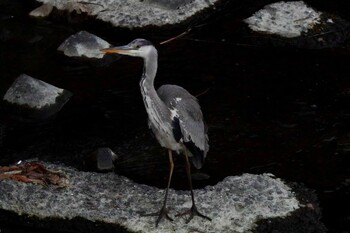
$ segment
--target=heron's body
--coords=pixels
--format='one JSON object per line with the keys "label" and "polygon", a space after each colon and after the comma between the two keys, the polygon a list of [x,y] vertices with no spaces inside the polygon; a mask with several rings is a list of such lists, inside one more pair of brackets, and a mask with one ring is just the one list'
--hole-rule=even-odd
{"label": "heron's body", "polygon": [[148,98],[144,97],[145,106],[148,114],[148,120],[149,126],[152,130],[155,136],[162,147],[175,151],[179,153],[184,150],[183,144],[175,139],[174,130],[174,126],[172,123],[175,119],[177,112],[176,110],[170,110],[164,103],[163,111],[154,111],[155,107],[154,106],[154,102]]}
{"label": "heron's body", "polygon": [[[194,166],[198,169],[202,167],[204,160],[209,149],[207,132],[206,127],[203,121],[203,117],[197,99],[183,88],[175,85],[162,85],[157,91],[160,98],[170,110],[170,117],[172,124],[171,126],[173,139],[177,142],[177,147],[181,148],[176,152],[180,153],[187,154],[190,158]],[[177,149],[171,149],[175,151]]]}
{"label": "heron's body", "polygon": [[191,191],[192,203],[192,207],[189,211],[191,215],[189,221],[195,215],[211,220],[197,211],[195,203],[190,174],[190,166],[188,156],[196,168],[201,168],[209,148],[208,142],[208,138],[201,110],[196,98],[183,88],[175,85],[163,85],[156,91],[154,87],[154,80],[157,71],[158,59],[157,51],[153,45],[148,41],[143,39],[136,39],[127,45],[119,47],[101,50],[108,53],[116,53],[140,57],[144,58],[144,71],[140,83],[141,92],[146,110],[148,114],[149,125],[161,146],[168,149],[170,170],[169,175],[168,184],[163,205],[156,223],[157,226],[159,222],[164,216],[171,220],[167,213],[166,203],[168,190],[170,185],[174,165],[172,157],[172,150],[184,154],[186,159],[186,170]]}
{"label": "heron's body", "polygon": [[190,157],[192,162],[196,168],[201,168],[209,148],[207,136],[201,110],[196,98],[183,88],[176,85],[163,85],[156,92],[154,86],[154,80],[157,69],[157,50],[152,46],[146,49],[144,60],[144,71],[140,83],[140,87],[145,107],[148,114],[149,121],[149,125],[161,146],[180,153],[187,153]]}
{"label": "heron's body", "polygon": [[143,99],[144,103],[148,116],[148,123],[154,134],[161,146],[175,151],[179,152],[183,149],[180,143],[176,141],[173,132],[173,126],[171,123],[174,116],[175,111],[170,109],[159,96],[157,92],[155,91],[154,87],[146,84],[147,81],[144,75],[140,82],[140,86]]}

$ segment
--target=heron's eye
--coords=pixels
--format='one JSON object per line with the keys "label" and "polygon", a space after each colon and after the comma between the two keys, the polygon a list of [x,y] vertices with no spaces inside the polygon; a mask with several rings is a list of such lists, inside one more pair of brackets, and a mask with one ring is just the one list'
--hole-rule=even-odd
{"label": "heron's eye", "polygon": [[138,44],[136,44],[135,47],[137,49],[139,49],[141,46]]}

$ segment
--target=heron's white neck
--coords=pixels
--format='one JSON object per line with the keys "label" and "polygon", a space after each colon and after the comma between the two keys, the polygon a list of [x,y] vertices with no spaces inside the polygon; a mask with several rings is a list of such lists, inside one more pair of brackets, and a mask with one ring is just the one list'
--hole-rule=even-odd
{"label": "heron's white neck", "polygon": [[159,97],[154,87],[154,80],[156,75],[157,69],[157,50],[152,46],[147,46],[147,50],[145,49],[142,57],[144,58],[144,69],[142,77],[140,83],[140,87],[143,98],[144,104],[150,120],[153,124],[157,124],[154,122],[166,122],[166,118],[167,114],[170,114],[170,111],[165,104]]}
{"label": "heron's white neck", "polygon": [[154,80],[157,72],[158,62],[158,54],[156,49],[152,46],[147,46],[143,48],[142,49],[142,56],[144,60],[143,75],[141,80],[140,85],[147,87],[147,89],[151,89],[152,87],[154,90]]}

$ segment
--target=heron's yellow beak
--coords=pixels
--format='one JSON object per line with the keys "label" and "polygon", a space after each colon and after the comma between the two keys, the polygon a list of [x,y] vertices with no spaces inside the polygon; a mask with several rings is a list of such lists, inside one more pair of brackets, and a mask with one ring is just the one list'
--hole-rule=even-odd
{"label": "heron's yellow beak", "polygon": [[125,50],[112,48],[107,48],[109,49],[101,49],[100,51],[107,53],[118,53],[122,51],[126,51]]}
{"label": "heron's yellow beak", "polygon": [[122,46],[118,47],[115,47],[111,48],[101,49],[100,51],[107,53],[116,53],[120,54],[129,55],[131,52],[132,54],[132,49],[130,47],[126,46]]}

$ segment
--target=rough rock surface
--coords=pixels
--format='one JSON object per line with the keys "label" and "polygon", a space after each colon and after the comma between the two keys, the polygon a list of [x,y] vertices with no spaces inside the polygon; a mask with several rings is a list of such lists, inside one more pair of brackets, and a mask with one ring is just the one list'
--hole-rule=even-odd
{"label": "rough rock surface", "polygon": [[56,87],[40,80],[35,79],[25,74],[22,74],[16,79],[10,88],[9,88],[4,97],[4,100],[8,101],[8,102],[20,105],[27,105],[30,107],[39,109],[45,106],[55,104],[57,97],[62,94],[64,90]]}
{"label": "rough rock surface", "polygon": [[250,17],[243,21],[248,25],[249,29],[248,35],[242,39],[245,43],[249,42],[253,44],[266,46],[268,45],[288,47],[295,47],[311,49],[317,49],[341,46],[349,37],[350,33],[350,23],[338,16],[325,12],[318,11],[307,5],[302,1],[294,1],[286,2],[282,1],[267,5],[262,9],[256,12]]}
{"label": "rough rock surface", "polygon": [[299,208],[299,203],[289,187],[280,180],[269,174],[258,175],[244,174],[242,176],[228,177],[221,182],[214,186],[209,186],[203,189],[195,190],[197,203],[199,210],[213,219],[209,221],[196,217],[189,223],[185,225],[185,218],[173,216],[179,212],[182,212],[191,206],[189,192],[170,190],[168,202],[171,216],[175,218],[174,222],[162,221],[157,229],[155,226],[155,218],[142,215],[158,211],[162,202],[164,191],[157,188],[135,183],[126,178],[111,173],[107,174],[101,174],[85,172],[80,172],[74,169],[56,165],[46,164],[51,169],[63,171],[70,180],[70,186],[66,188],[60,188],[53,186],[44,186],[7,180],[0,181],[0,209],[7,210],[40,218],[49,218],[74,219],[78,217],[92,221],[116,224],[132,232],[203,232],[245,232],[253,228],[258,220],[275,217],[285,217]]}
{"label": "rough rock surface", "polygon": [[321,18],[320,17],[321,13],[308,6],[302,1],[287,2],[281,1],[283,2],[279,2],[267,5],[262,9],[258,11],[252,16],[244,20],[254,32],[255,31],[262,32],[270,34],[275,34],[279,35],[283,37],[291,38],[299,36],[303,33],[306,33],[315,26],[320,23]]}
{"label": "rough rock surface", "polygon": [[112,23],[114,26],[131,28],[135,28],[149,26],[160,26],[177,24],[193,16],[203,10],[213,6],[219,0],[196,0],[190,1],[186,0],[182,1],[177,1],[173,0],[167,3],[164,1],[146,0],[148,1],[132,0],[123,0],[119,1],[111,0],[85,0],[87,1],[73,0],[69,1],[65,0],[36,0],[45,4],[50,4],[60,10],[83,12],[87,13],[89,15],[94,16],[103,21]]}

